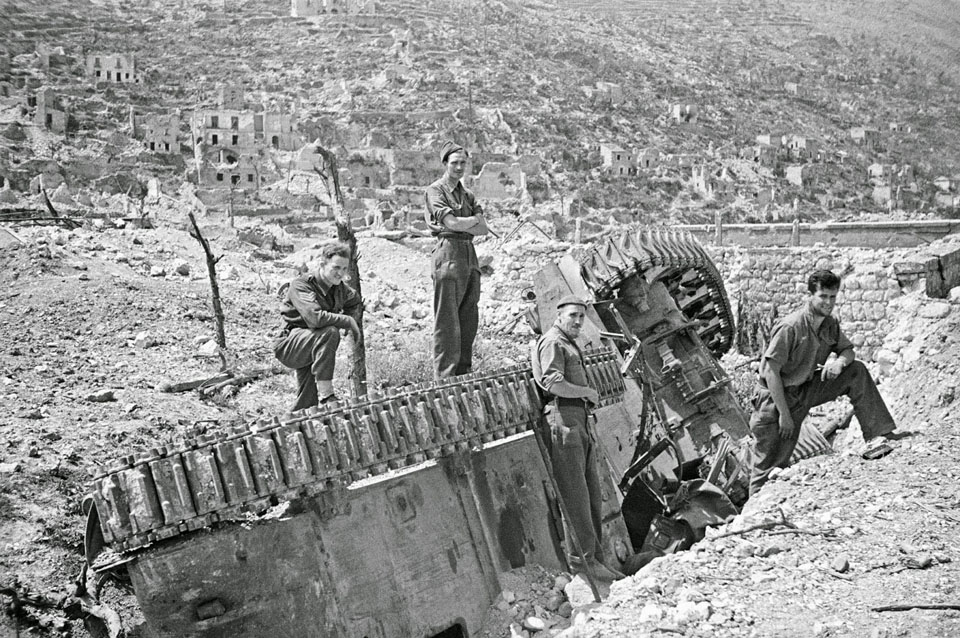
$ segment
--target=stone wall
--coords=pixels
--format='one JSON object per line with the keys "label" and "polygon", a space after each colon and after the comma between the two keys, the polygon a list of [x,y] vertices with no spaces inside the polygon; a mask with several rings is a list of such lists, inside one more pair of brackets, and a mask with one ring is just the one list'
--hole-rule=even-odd
{"label": "stone wall", "polygon": [[810,248],[769,248],[705,247],[722,273],[731,302],[735,305],[741,301],[764,313],[771,313],[775,307],[778,318],[801,306],[807,296],[806,279],[815,269],[830,269],[842,278],[841,289],[835,313],[841,321],[844,332],[856,346],[858,359],[872,361],[882,345],[884,338],[893,327],[895,319],[889,311],[889,302],[903,294],[894,270],[894,264],[899,258],[898,252],[860,249]]}

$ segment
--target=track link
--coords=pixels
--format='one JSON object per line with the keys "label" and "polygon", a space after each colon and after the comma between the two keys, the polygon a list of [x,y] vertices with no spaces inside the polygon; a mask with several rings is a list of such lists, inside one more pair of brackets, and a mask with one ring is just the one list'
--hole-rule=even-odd
{"label": "track link", "polygon": [[[307,409],[282,418],[266,419],[219,434],[198,436],[177,449],[154,449],[147,456],[125,458],[95,480],[93,495],[105,543],[120,551],[131,550],[236,517],[246,512],[262,510],[282,500],[318,494],[345,486],[354,481],[475,447],[527,430],[540,421],[541,407],[529,367],[513,367],[486,374],[464,375],[437,384],[416,386],[390,395],[369,395],[347,405]],[[586,369],[591,386],[599,390],[602,406],[618,402],[623,399],[624,385],[613,350],[599,349],[585,351]]]}
{"label": "track link", "polygon": [[731,349],[735,336],[735,325],[732,311],[720,273],[701,245],[691,233],[659,228],[627,231],[615,237],[610,237],[581,260],[581,275],[599,302],[615,296],[617,289],[629,278],[636,275],[642,276],[649,282],[662,281],[674,298],[680,310],[689,321],[693,322],[702,341],[717,358]]}

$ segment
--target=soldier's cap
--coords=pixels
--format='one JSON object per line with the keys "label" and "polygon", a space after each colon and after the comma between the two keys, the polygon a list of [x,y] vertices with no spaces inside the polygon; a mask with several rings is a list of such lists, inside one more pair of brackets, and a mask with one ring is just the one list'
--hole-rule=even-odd
{"label": "soldier's cap", "polygon": [[470,156],[469,155],[464,147],[452,141],[448,140],[443,142],[441,149],[441,163],[446,162],[447,158],[452,154],[459,151],[464,153],[465,155]]}
{"label": "soldier's cap", "polygon": [[587,303],[582,299],[575,295],[571,294],[563,297],[557,304],[557,309],[567,305],[578,305],[587,308]]}

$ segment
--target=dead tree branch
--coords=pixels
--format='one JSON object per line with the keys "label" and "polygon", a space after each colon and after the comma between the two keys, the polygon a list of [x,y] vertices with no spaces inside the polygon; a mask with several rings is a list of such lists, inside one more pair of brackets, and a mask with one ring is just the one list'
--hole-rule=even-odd
{"label": "dead tree branch", "polygon": [[894,611],[907,611],[915,609],[928,610],[960,610],[960,603],[926,604],[917,603],[919,604],[898,604],[875,607],[871,608],[871,611],[879,612]]}
{"label": "dead tree branch", "polygon": [[211,249],[209,242],[202,234],[193,212],[188,210],[187,214],[192,225],[191,235],[200,243],[205,255],[209,279],[210,279],[212,303],[214,314],[217,341],[219,348],[219,355],[221,362],[221,369],[225,370],[227,366],[226,353],[226,345],[224,325],[225,321],[221,301],[216,269],[216,265],[223,256],[215,257]]}
{"label": "dead tree branch", "polygon": [[[339,182],[339,173],[336,155],[317,142],[315,147],[323,162],[321,166],[314,165],[314,169],[323,182],[334,214],[338,239],[349,245],[351,252],[349,267],[351,285],[362,299],[362,293],[359,266],[359,252],[357,246],[357,241],[348,212],[345,210],[343,194]],[[359,337],[354,341],[350,356],[348,377],[351,382],[353,396],[365,396],[367,388],[366,352],[363,319],[363,308],[361,304],[354,319],[359,327]]]}
{"label": "dead tree branch", "polygon": [[780,521],[770,521],[749,526],[743,529],[727,532],[710,537],[709,541],[733,536],[744,535],[753,531],[762,530],[770,530],[779,527],[786,527],[792,530],[798,529],[796,525],[787,520],[783,511],[779,509]]}

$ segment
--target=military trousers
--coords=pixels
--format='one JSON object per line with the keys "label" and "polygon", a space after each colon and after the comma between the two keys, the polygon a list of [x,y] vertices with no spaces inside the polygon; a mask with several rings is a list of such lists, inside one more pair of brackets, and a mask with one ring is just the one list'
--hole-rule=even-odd
{"label": "military trousers", "polygon": [[434,269],[433,273],[434,289],[434,360],[436,378],[442,378],[470,373],[472,369],[472,350],[479,323],[480,274],[473,245],[469,240],[440,238],[434,252]]}
{"label": "military trousers", "polygon": [[[583,406],[551,404],[547,406],[545,417],[550,429],[550,451],[551,461],[557,484],[568,518],[564,522],[568,530],[574,531],[586,559],[594,558],[603,562],[602,541],[602,496],[597,464],[596,443],[589,430],[587,410]],[[568,539],[567,552],[572,559],[578,559],[574,545]]]}
{"label": "military trousers", "polygon": [[756,441],[756,448],[753,455],[749,492],[754,495],[766,481],[773,467],[787,467],[799,436],[800,425],[811,409],[845,395],[849,397],[866,440],[892,432],[895,428],[895,423],[869,371],[861,361],[854,360],[833,380],[822,381],[819,374],[800,385],[785,388],[785,395],[795,427],[791,437],[781,438],[779,430],[779,412],[768,389],[759,385],[752,401],[753,409],[750,420],[750,429]]}
{"label": "military trousers", "polygon": [[316,381],[329,381],[333,379],[336,352],[340,342],[339,328],[328,326],[320,329],[294,328],[274,342],[274,352],[276,357],[283,365],[296,371],[298,389],[296,403],[292,409],[295,411],[318,405],[319,401]]}

